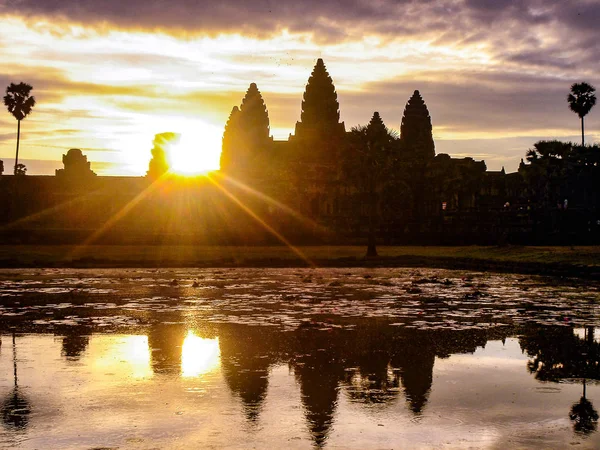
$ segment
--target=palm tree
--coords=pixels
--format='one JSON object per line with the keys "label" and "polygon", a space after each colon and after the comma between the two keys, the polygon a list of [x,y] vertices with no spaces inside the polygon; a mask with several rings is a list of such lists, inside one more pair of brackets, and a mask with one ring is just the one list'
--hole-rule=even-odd
{"label": "palm tree", "polygon": [[18,123],[16,153],[14,170],[14,174],[17,174],[18,157],[20,136],[20,122],[31,113],[32,109],[35,105],[35,98],[29,95],[32,89],[31,85],[22,82],[18,84],[11,83],[6,89],[6,94],[4,97],[4,103],[11,114],[17,119]]}
{"label": "palm tree", "polygon": [[574,83],[571,87],[571,92],[567,98],[570,109],[577,114],[581,119],[582,146],[584,146],[584,116],[587,115],[596,103],[595,88],[591,85],[585,82],[580,83]]}

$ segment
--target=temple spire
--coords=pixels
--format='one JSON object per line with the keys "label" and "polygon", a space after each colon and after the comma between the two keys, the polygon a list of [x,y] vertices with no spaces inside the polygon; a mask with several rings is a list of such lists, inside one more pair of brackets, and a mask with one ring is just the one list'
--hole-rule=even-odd
{"label": "temple spire", "polygon": [[239,138],[239,119],[240,111],[238,106],[234,106],[230,114],[224,130],[222,141],[222,150],[220,160],[220,169],[226,172],[230,170],[234,160],[235,150],[238,144]]}
{"label": "temple spire", "polygon": [[320,57],[316,63],[307,83],[302,102],[301,120],[296,125],[296,135],[300,138],[318,138],[337,133],[341,129],[343,132],[343,124],[338,123],[340,116],[336,90],[332,79],[328,73],[323,61]]}
{"label": "temple spire", "polygon": [[223,134],[221,161],[221,170],[228,172],[252,172],[259,168],[267,155],[267,151],[272,141],[269,135],[270,131],[268,112],[260,91],[255,83],[251,83],[243,99],[240,107],[234,107],[230,115]]}
{"label": "temple spire", "polygon": [[261,94],[257,87],[256,83],[251,83],[242,102],[240,109],[240,125],[247,137],[251,140],[254,145],[264,144],[264,141],[268,140],[270,130],[268,112]]}
{"label": "temple spire", "polygon": [[387,129],[378,111],[374,113],[368,125],[367,130],[368,134],[374,136],[387,135]]}
{"label": "temple spire", "polygon": [[435,155],[435,148],[433,139],[431,119],[427,107],[418,90],[415,90],[412,96],[409,100],[405,108],[402,120],[401,129],[401,141],[404,149],[413,157],[424,162],[432,159]]}

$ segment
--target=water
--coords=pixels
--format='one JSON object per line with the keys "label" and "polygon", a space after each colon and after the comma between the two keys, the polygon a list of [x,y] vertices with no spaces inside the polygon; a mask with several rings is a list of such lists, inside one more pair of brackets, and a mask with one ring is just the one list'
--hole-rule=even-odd
{"label": "water", "polygon": [[348,448],[585,448],[600,448],[596,405],[600,405],[600,333],[599,284],[577,280],[457,271],[402,269],[36,270],[0,271],[0,398],[3,420],[0,438],[1,448]]}

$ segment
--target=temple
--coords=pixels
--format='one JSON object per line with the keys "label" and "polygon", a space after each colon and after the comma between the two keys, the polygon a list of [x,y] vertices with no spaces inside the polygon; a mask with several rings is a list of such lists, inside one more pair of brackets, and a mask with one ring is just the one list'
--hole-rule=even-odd
{"label": "temple", "polygon": [[[0,218],[0,238],[7,242],[78,242],[90,240],[100,242],[255,244],[282,242],[347,244],[364,242],[375,233],[380,243],[393,244],[485,244],[507,242],[524,243],[597,242],[600,236],[599,197],[594,181],[598,166],[596,152],[576,150],[571,143],[542,142],[527,154],[528,165],[522,161],[518,172],[488,171],[484,162],[435,153],[431,116],[422,93],[416,89],[407,101],[401,118],[384,118],[375,111],[368,125],[347,130],[340,118],[340,107],[334,81],[320,57],[310,73],[300,105],[300,119],[287,140],[276,140],[271,136],[268,108],[256,83],[250,84],[239,105],[234,105],[224,128],[220,171],[210,177],[178,178],[169,172],[168,144],[178,137],[172,133],[156,134],[150,153],[151,157],[146,177],[97,177],[80,149],[72,149],[63,157],[64,169],[56,170],[56,177],[0,175],[0,205],[4,213]],[[581,167],[580,185],[556,184],[543,169],[549,156],[570,153]],[[399,137],[387,128],[384,121],[401,123]]]}
{"label": "temple", "polygon": [[[367,163],[378,168],[379,179],[375,180],[377,199],[376,209],[381,231],[392,240],[394,236],[408,232],[419,234],[424,230],[438,228],[441,212],[459,209],[463,210],[476,208],[481,188],[486,182],[486,165],[470,158],[456,159],[444,154],[436,155],[430,113],[420,93],[417,89],[407,102],[401,122],[400,136],[377,161],[352,160],[350,139],[351,133],[340,120],[340,108],[334,83],[323,60],[319,57],[306,85],[301,104],[300,119],[295,126],[295,131],[286,141],[278,141],[269,136],[269,121],[266,107],[255,83],[251,84],[239,108],[234,106],[225,128],[221,161],[221,171],[285,203],[301,214],[332,230],[348,235],[361,234],[367,223],[368,208],[356,177],[349,176],[345,166],[352,165],[360,167]],[[375,112],[367,128],[370,135],[387,136],[388,130],[380,114]],[[468,184],[451,183],[464,176],[470,177]],[[380,168],[381,164],[387,165],[387,171]]]}
{"label": "temple", "polygon": [[75,148],[69,150],[66,154],[62,156],[62,160],[64,167],[63,169],[57,169],[55,173],[56,177],[78,181],[86,180],[97,175],[91,170],[91,163],[87,161],[87,156],[84,155],[80,149]]}

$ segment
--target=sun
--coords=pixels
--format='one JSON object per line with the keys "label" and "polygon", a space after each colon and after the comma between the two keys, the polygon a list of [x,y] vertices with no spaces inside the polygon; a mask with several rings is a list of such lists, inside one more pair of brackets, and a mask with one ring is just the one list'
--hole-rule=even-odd
{"label": "sun", "polygon": [[192,129],[188,129],[184,130],[179,133],[180,137],[169,145],[167,158],[168,158],[172,172],[184,175],[195,175],[219,169],[219,165],[221,149],[221,138],[222,130],[217,127],[204,123],[199,123]]}

